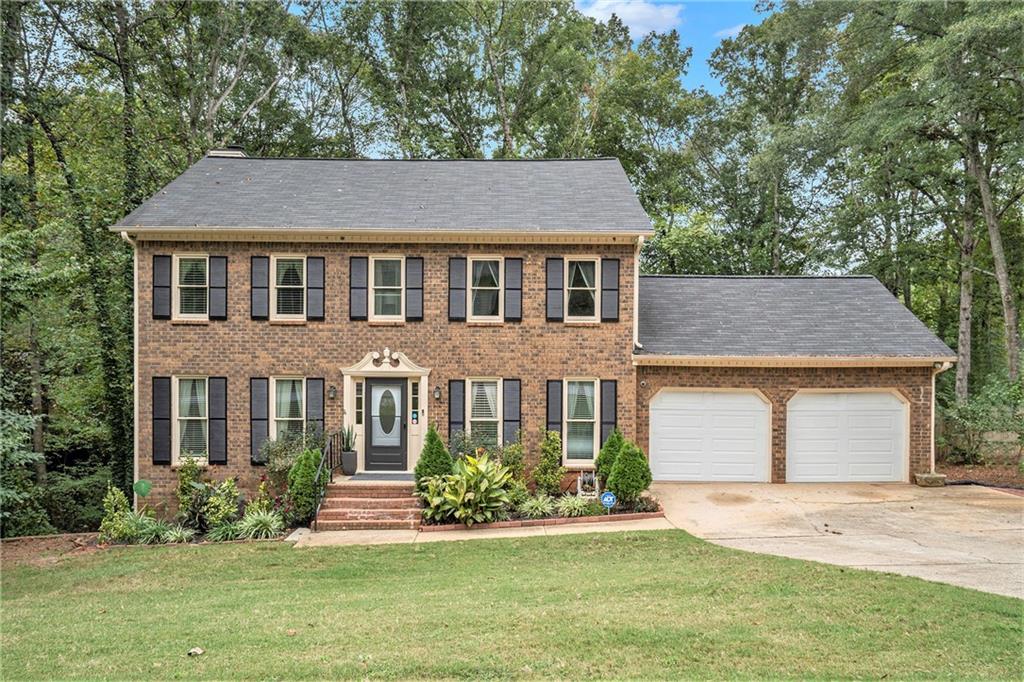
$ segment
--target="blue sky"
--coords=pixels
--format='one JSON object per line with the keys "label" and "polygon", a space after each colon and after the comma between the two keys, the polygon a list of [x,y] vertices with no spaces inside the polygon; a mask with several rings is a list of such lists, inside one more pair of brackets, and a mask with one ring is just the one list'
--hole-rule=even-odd
{"label": "blue sky", "polygon": [[674,2],[654,0],[576,0],[576,7],[585,14],[604,21],[614,12],[630,29],[631,36],[635,39],[653,30],[662,32],[675,28],[680,34],[682,46],[694,48],[688,75],[682,80],[689,89],[703,86],[713,93],[721,92],[720,84],[709,73],[707,60],[722,39],[736,34],[746,24],[757,24],[764,18],[754,10],[755,2]]}

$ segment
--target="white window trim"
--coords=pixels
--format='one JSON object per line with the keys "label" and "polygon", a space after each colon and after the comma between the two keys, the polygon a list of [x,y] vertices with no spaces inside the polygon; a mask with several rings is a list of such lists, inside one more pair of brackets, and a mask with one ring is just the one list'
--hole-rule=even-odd
{"label": "white window trim", "polygon": [[[563,267],[563,298],[565,310],[564,322],[599,322],[601,306],[601,259],[597,256],[587,256],[565,256]],[[570,262],[578,262],[581,261],[595,263],[594,300],[594,316],[569,316],[569,292]]]}
{"label": "white window trim", "polygon": [[[368,271],[368,320],[377,321],[405,322],[406,304],[405,256],[388,255],[369,256]],[[398,288],[400,292],[401,310],[399,315],[379,315],[375,313],[375,261],[393,261],[398,260],[400,264],[400,284]],[[394,289],[394,287],[381,287],[385,289]]]}
{"label": "white window trim", "polygon": [[270,378],[269,413],[270,420],[269,424],[271,431],[271,440],[277,440],[278,436],[277,427],[276,400],[276,384],[278,381],[293,380],[301,380],[302,384],[301,411],[301,415],[299,419],[287,418],[293,421],[300,421],[302,427],[301,432],[304,438],[306,427],[306,410],[307,394],[306,377],[298,376],[275,376]]}
{"label": "white window trim", "polygon": [[[600,380],[593,377],[567,377],[563,379],[562,394],[562,422],[563,446],[562,457],[564,466],[576,469],[589,469],[595,466],[596,458],[601,446],[600,439],[600,419],[601,411]],[[593,449],[592,457],[588,459],[568,459],[568,425],[570,421],[568,414],[569,410],[568,401],[568,387],[570,382],[588,382],[594,384],[594,411],[593,422],[594,426]],[[585,423],[584,420],[571,420],[580,423]]]}
{"label": "white window trim", "polygon": [[[496,383],[497,389],[496,420],[497,428],[496,437],[497,445],[501,445],[503,437],[503,379],[498,377],[470,377],[466,379],[465,404],[465,431],[467,436],[471,438],[472,434],[472,422],[474,421],[472,415],[472,389],[474,383],[492,382]],[[493,421],[488,419],[478,419],[475,421]]]}
{"label": "white window trim", "polygon": [[[308,267],[307,256],[300,254],[278,254],[271,255],[270,270],[270,320],[306,320],[306,292],[308,279]],[[287,288],[299,288],[302,293],[302,312],[297,314],[278,314],[277,309],[277,263],[278,259],[301,259],[303,263],[303,279],[301,287],[283,287]]]}
{"label": "white window trim", "polygon": [[364,422],[364,414],[366,405],[365,384],[364,379],[355,379],[353,389],[353,409],[354,413],[353,418],[353,426],[362,427]]}
{"label": "white window trim", "polygon": [[172,390],[171,394],[172,408],[172,464],[177,467],[182,461],[180,454],[180,428],[179,397],[179,384],[181,380],[202,379],[205,385],[206,415],[203,419],[207,422],[206,437],[206,457],[192,457],[199,463],[204,465],[208,463],[209,449],[209,376],[184,375],[182,376],[173,376],[171,383]]}
{"label": "white window trim", "polygon": [[[478,255],[467,257],[466,308],[468,322],[504,322],[504,291],[505,287],[504,276],[504,256],[497,256]],[[473,314],[473,263],[484,261],[498,261],[498,314],[494,316],[477,316]]]}
{"label": "white window trim", "polygon": [[[209,288],[210,278],[208,254],[198,253],[185,253],[181,254],[174,254],[172,260],[172,320],[209,320]],[[203,258],[206,263],[206,283],[204,287],[207,297],[207,312],[204,314],[180,312],[180,292],[179,261],[183,258]]]}

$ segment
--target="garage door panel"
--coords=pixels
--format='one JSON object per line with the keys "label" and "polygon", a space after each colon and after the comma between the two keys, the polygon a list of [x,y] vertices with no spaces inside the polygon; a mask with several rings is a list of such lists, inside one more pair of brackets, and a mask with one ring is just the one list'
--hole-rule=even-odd
{"label": "garage door panel", "polygon": [[651,403],[651,465],[653,477],[658,480],[714,481],[768,481],[768,406],[754,393],[667,391],[658,394]]}
{"label": "garage door panel", "polygon": [[830,394],[802,393],[792,398],[787,410],[787,480],[804,482],[851,481],[875,482],[905,480],[906,406],[889,392],[853,392]]}

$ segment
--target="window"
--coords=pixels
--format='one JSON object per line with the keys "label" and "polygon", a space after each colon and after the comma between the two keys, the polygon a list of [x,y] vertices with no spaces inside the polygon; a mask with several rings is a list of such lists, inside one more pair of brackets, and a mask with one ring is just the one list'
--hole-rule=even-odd
{"label": "window", "polygon": [[414,378],[410,382],[410,395],[411,411],[419,411],[419,380]]}
{"label": "window", "polygon": [[591,463],[595,459],[598,441],[597,434],[597,381],[592,379],[583,380],[566,380],[565,419],[565,446],[566,458],[570,463],[583,464]]}
{"label": "window", "polygon": [[273,397],[272,402],[273,436],[276,440],[288,433],[303,434],[305,430],[305,413],[304,394],[305,380],[301,378],[272,378],[272,389]]}
{"label": "window", "polygon": [[303,319],[305,315],[305,257],[301,256],[272,256],[273,272],[272,310],[271,315],[272,319]]}
{"label": "window", "polygon": [[371,258],[370,262],[371,270],[371,292],[372,302],[371,319],[382,320],[404,320],[404,298],[403,294],[404,280],[403,258]]}
{"label": "window", "polygon": [[587,259],[567,259],[565,268],[566,276],[566,321],[597,321],[599,289],[597,285],[599,273],[599,260],[595,258]]}
{"label": "window", "polygon": [[501,294],[503,283],[503,275],[502,258],[476,259],[470,258],[469,263],[470,278],[469,297],[469,320],[486,321],[501,321],[503,303]]}
{"label": "window", "polygon": [[355,425],[363,425],[364,397],[364,383],[361,381],[355,381]]}
{"label": "window", "polygon": [[469,433],[473,438],[473,442],[492,447],[497,446],[501,429],[500,416],[501,412],[500,397],[500,379],[469,379],[468,403],[467,410],[469,417]]}
{"label": "window", "polygon": [[204,255],[182,255],[174,257],[174,275],[175,289],[173,317],[177,319],[208,319],[208,257]]}
{"label": "window", "polygon": [[196,458],[206,462],[208,455],[208,422],[207,379],[203,377],[178,377],[174,381],[176,395],[174,399],[175,417],[175,436],[176,444],[174,450],[176,462],[180,462],[184,458]]}

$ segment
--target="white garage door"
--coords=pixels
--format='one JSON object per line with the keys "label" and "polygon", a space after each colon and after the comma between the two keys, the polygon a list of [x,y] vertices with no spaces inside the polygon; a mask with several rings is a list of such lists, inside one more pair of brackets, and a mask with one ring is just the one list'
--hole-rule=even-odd
{"label": "white garage door", "polygon": [[652,475],[655,480],[678,481],[751,481],[760,482],[769,481],[769,407],[757,394],[745,392],[698,392],[669,390],[660,392],[650,403],[650,448]]}
{"label": "white garage door", "polygon": [[790,400],[787,409],[787,456],[786,481],[799,482],[864,481],[902,481],[906,479],[904,456],[906,445],[906,406],[890,392],[856,392],[852,393],[799,393]]}

